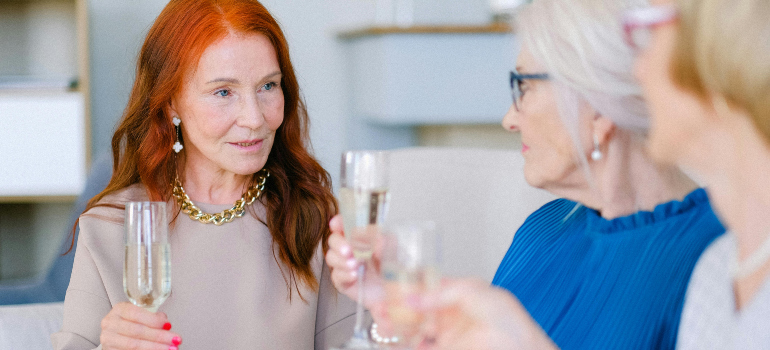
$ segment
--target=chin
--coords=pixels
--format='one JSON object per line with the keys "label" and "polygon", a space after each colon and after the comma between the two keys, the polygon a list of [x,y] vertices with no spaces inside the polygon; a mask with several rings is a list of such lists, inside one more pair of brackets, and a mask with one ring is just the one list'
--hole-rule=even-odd
{"label": "chin", "polygon": [[252,175],[257,172],[263,169],[266,163],[266,158],[265,160],[246,162],[239,164],[231,169],[230,171],[240,175]]}
{"label": "chin", "polygon": [[532,170],[527,167],[526,163],[525,162],[524,171],[524,176],[527,183],[531,186],[537,188],[543,189],[544,184],[545,182],[543,178],[537,174],[537,172]]}

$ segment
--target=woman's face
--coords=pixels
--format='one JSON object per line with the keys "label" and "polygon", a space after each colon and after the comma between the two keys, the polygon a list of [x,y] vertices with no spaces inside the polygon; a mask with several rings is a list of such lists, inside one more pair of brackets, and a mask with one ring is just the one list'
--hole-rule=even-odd
{"label": "woman's face", "polygon": [[[670,66],[676,43],[677,29],[677,23],[669,23],[655,26],[651,30],[651,38],[649,46],[638,54],[634,70],[635,75],[642,85],[651,115],[651,119],[648,144],[650,153],[656,160],[668,163],[684,165],[690,167],[698,165],[688,164],[694,160],[702,158],[699,154],[703,149],[697,140],[705,134],[704,129],[707,123],[704,117],[707,113],[704,104],[692,94],[684,91],[674,84],[670,72]],[[661,5],[671,1],[670,0],[651,0],[652,5]]]}
{"label": "woman's face", "polygon": [[172,115],[177,115],[181,120],[187,169],[206,172],[213,175],[222,174],[250,175],[262,169],[266,162],[275,138],[275,133],[283,121],[284,111],[284,98],[281,86],[282,75],[275,50],[268,38],[259,34],[230,34],[223,39],[211,45],[204,51],[196,68],[186,78],[180,93],[172,102],[170,108]]}
{"label": "woman's face", "polygon": [[[577,175],[582,179],[582,175],[579,170],[573,141],[559,114],[555,93],[551,83],[547,80],[524,80],[521,85],[522,95],[519,111],[512,105],[502,121],[503,126],[507,131],[520,131],[522,143],[522,153],[525,160],[524,172],[527,182],[534,187],[550,189],[556,186],[568,185],[569,181]],[[544,73],[526,47],[522,47],[517,60],[517,71],[521,74],[533,74]]]}

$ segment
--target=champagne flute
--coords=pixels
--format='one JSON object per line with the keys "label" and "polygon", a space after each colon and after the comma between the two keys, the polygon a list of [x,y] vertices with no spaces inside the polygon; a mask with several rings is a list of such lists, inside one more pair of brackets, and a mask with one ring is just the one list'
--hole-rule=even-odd
{"label": "champagne flute", "polygon": [[431,221],[413,221],[390,226],[382,233],[381,272],[384,281],[385,305],[394,332],[399,340],[398,346],[415,346],[423,334],[431,325],[434,321],[431,314],[427,314],[419,310],[419,305],[425,296],[432,291],[436,291],[440,284],[439,262],[440,246],[435,223]]}
{"label": "champagne flute", "polygon": [[377,344],[369,339],[368,331],[363,327],[363,309],[365,264],[371,259],[376,238],[387,213],[388,203],[388,153],[380,151],[349,151],[342,154],[341,175],[340,204],[346,238],[352,248],[354,257],[358,262],[356,323],[353,337],[338,349],[344,350],[363,349],[378,349]]}
{"label": "champagne flute", "polygon": [[125,253],[123,283],[125,292],[129,300],[134,304],[154,313],[169,296],[171,287],[170,247],[168,241],[168,222],[166,218],[166,202],[127,202],[125,212]]}

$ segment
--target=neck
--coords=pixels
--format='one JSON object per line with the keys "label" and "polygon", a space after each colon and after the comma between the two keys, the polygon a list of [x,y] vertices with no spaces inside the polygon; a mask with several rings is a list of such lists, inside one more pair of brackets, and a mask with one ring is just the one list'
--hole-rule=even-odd
{"label": "neck", "polygon": [[[770,173],[770,154],[764,159],[758,159],[752,164],[746,164],[750,157],[735,157],[744,159],[729,163],[744,163],[720,175],[721,181],[710,182],[709,193],[714,198],[715,206],[721,218],[738,240],[739,259],[745,259],[770,236],[770,189],[767,178]],[[737,168],[744,168],[743,173]]]}
{"label": "neck", "polygon": [[243,193],[247,191],[252,175],[243,175],[237,174],[220,169],[212,169],[195,165],[188,162],[182,166],[182,170],[180,173],[180,180],[187,194],[193,202],[197,202],[220,205],[221,204],[232,204],[242,197]]}
{"label": "neck", "polygon": [[[705,173],[705,179],[709,185],[708,189],[717,213],[736,238],[738,262],[743,262],[757,250],[770,236],[770,187],[768,175],[770,171],[770,147],[747,117],[737,116],[728,121],[731,126],[719,132],[711,132],[711,141],[717,140],[720,147],[712,149],[713,161],[709,163],[709,169]],[[736,307],[740,308],[748,302],[762,286],[764,280],[770,276],[770,259],[749,276],[735,281]]]}
{"label": "neck", "polygon": [[639,211],[652,211],[657,205],[674,200],[680,200],[697,188],[697,184],[676,167],[658,165],[649,158],[644,147],[644,140],[628,132],[618,130],[607,146],[603,159],[598,161],[588,160],[588,168],[592,181],[582,186],[574,187],[558,193],[600,212],[603,218],[612,219],[632,214]]}
{"label": "neck", "polygon": [[[750,125],[742,125],[743,132],[732,134],[725,134],[720,139],[720,154],[715,155],[712,165],[713,169],[707,176],[706,180],[709,185],[709,192],[714,198],[714,205],[721,218],[737,238],[740,259],[747,258],[770,234],[770,177],[770,148],[759,133]],[[746,124],[751,122],[744,119]]]}

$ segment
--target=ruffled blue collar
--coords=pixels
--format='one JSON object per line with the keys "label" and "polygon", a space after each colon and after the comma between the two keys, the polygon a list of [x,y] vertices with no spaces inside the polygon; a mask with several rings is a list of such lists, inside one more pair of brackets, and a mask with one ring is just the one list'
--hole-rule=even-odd
{"label": "ruffled blue collar", "polygon": [[634,230],[649,226],[651,226],[688,211],[694,208],[709,204],[707,193],[703,188],[699,188],[690,193],[681,201],[672,201],[660,204],[655,207],[653,211],[640,211],[630,215],[609,220],[602,218],[598,211],[588,208],[586,211],[587,223],[589,231],[604,233],[611,233]]}

